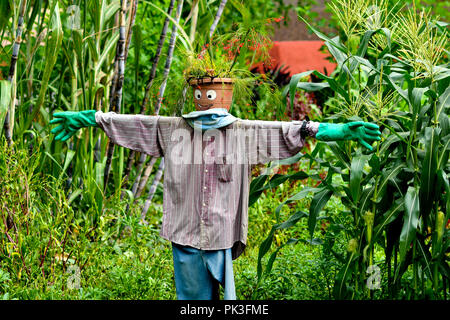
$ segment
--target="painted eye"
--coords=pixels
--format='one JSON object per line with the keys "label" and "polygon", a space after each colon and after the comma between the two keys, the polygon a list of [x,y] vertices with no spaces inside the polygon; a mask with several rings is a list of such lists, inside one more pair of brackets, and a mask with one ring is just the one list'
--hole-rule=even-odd
{"label": "painted eye", "polygon": [[215,100],[217,95],[215,90],[208,90],[207,93],[207,98],[210,100]]}
{"label": "painted eye", "polygon": [[194,96],[197,100],[201,99],[202,95],[201,91],[197,89],[194,91]]}

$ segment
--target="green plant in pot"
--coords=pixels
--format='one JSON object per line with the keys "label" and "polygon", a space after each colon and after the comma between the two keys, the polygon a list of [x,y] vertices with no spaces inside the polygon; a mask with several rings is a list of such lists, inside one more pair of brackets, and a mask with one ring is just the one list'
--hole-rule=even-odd
{"label": "green plant in pot", "polygon": [[[182,82],[177,79],[174,101],[177,101],[176,108],[173,112],[179,115],[192,110],[195,105],[195,110],[206,110],[205,105],[215,108],[225,108],[230,110],[238,116],[247,115],[249,110],[253,114],[260,107],[255,100],[255,91],[258,97],[263,97],[266,104],[275,108],[277,113],[283,112],[281,92],[274,83],[263,74],[253,73],[249,70],[262,63],[266,64],[270,61],[268,52],[272,42],[270,36],[273,30],[273,21],[279,22],[282,18],[255,20],[248,8],[240,1],[231,0],[230,3],[243,19],[239,22],[233,23],[230,32],[221,34],[217,32],[212,34],[192,33],[188,35],[183,25],[179,23],[159,7],[154,6],[174,24],[178,32],[180,46],[177,52],[183,73],[184,85],[178,86]],[[216,97],[212,103],[213,96],[207,97],[208,90],[216,90]],[[202,101],[198,102],[195,96],[195,92]],[[215,89],[207,89],[211,84]],[[240,106],[235,109],[232,105]],[[218,93],[219,83],[221,88]]]}
{"label": "green plant in pot", "polygon": [[182,60],[184,64],[184,70],[183,74],[186,85],[192,95],[196,110],[202,111],[212,108],[224,108],[229,111],[233,101],[248,101],[252,95],[252,87],[256,84],[263,90],[267,90],[273,86],[269,81],[262,81],[262,75],[250,72],[250,67],[261,62],[266,64],[269,59],[268,50],[271,43],[269,25],[261,22],[251,23],[244,19],[244,22],[235,25],[233,32],[203,39],[194,44],[190,42],[181,32],[185,45],[182,55]]}

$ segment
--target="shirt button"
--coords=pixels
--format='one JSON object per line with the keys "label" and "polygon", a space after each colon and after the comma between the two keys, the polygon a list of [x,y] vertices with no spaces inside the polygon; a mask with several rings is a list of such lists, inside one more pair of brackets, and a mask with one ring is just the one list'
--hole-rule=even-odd
{"label": "shirt button", "polygon": [[208,188],[205,186],[202,188],[205,190]]}
{"label": "shirt button", "polygon": [[205,173],[209,172],[207,171],[209,170],[205,169]]}
{"label": "shirt button", "polygon": [[203,206],[206,206],[206,203],[203,203]]}

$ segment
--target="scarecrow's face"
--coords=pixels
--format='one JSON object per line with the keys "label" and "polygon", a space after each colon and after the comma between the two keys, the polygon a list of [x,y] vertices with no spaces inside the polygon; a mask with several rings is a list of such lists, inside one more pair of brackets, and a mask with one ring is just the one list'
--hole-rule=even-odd
{"label": "scarecrow's face", "polygon": [[194,89],[194,98],[196,109],[199,111],[208,110],[206,109],[214,108],[216,100],[217,100],[217,91],[213,89],[208,89],[206,88],[202,89],[198,88]]}
{"label": "scarecrow's face", "polygon": [[232,95],[232,90],[231,86],[225,86],[221,84],[210,84],[206,85],[197,85],[193,86],[194,94],[194,99],[195,107],[197,111],[202,111],[207,110],[213,108],[223,108],[229,111],[231,105]]}

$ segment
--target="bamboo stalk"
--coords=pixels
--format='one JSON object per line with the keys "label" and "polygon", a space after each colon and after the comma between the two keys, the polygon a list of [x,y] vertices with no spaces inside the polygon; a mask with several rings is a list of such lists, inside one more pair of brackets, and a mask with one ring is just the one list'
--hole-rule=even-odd
{"label": "bamboo stalk", "polygon": [[[120,113],[120,109],[122,97],[122,90],[123,84],[125,63],[124,58],[125,58],[126,26],[125,20],[126,16],[127,0],[121,0],[121,9],[119,19],[120,26],[119,31],[119,39],[117,45],[115,63],[117,67],[117,72],[114,78],[118,79],[116,85],[113,81],[111,88],[110,103],[109,110]],[[104,189],[106,190],[110,172],[113,153],[114,151],[114,143],[110,140],[108,144],[107,151],[107,156],[104,174]]]}
{"label": "bamboo stalk", "polygon": [[[177,37],[177,26],[174,24],[172,28],[172,32],[170,40],[169,45],[166,62],[163,75],[163,81],[160,87],[154,113],[158,114],[162,104],[162,100],[164,99],[164,95],[165,91],[172,62],[176,39]],[[178,0],[177,10],[176,15],[176,19],[177,24],[179,23],[184,0]]]}
{"label": "bamboo stalk", "polygon": [[193,2],[193,6],[194,6],[192,9],[193,15],[192,13],[192,18],[190,30],[190,40],[192,44],[195,40],[195,36],[198,18],[199,10],[199,2],[198,0]]}
{"label": "bamboo stalk", "polygon": [[[166,17],[160,37],[158,45],[153,60],[152,67],[146,87],[143,101],[141,109],[141,114],[146,114],[146,108],[149,100],[151,87],[156,76],[157,66],[159,62],[165,40],[170,19]],[[170,17],[174,8],[175,0],[171,0],[167,13]]]}
{"label": "bamboo stalk", "polygon": [[[167,83],[173,58],[174,49],[177,37],[177,25],[173,24],[171,37],[169,42],[169,46],[163,76],[163,81],[160,87],[154,113],[159,114]],[[141,173],[134,182],[133,189],[139,185],[143,187],[137,191],[142,194],[142,190],[148,182],[148,177],[144,177],[143,181],[141,183],[141,176],[143,171],[148,171],[148,167],[144,170],[141,170]],[[184,0],[178,0],[175,20],[177,24],[179,23],[181,16]],[[140,160],[144,159],[145,155],[141,154],[141,158]],[[151,160],[147,165],[147,167],[151,165]]]}
{"label": "bamboo stalk", "polygon": [[113,106],[116,112],[120,113],[121,109],[122,94],[124,75],[125,68],[125,64],[126,48],[127,48],[126,43],[126,39],[125,35],[126,31],[126,27],[125,23],[126,13],[125,14],[127,0],[123,0],[123,5],[121,15],[121,24],[119,30],[118,51],[118,80],[116,88],[115,98],[113,104]]}
{"label": "bamboo stalk", "polygon": [[[10,66],[8,77],[7,81],[11,82],[11,88],[14,80],[19,51],[22,38],[24,19],[25,12],[27,0],[22,0],[20,4],[19,11],[19,15],[16,33],[15,41],[13,47]],[[15,107],[15,92],[11,97],[11,109],[7,111],[4,122],[5,137],[9,146],[11,146],[12,142],[12,138],[11,117],[10,110]]]}
{"label": "bamboo stalk", "polygon": [[[131,6],[131,12],[129,24],[125,28],[125,17],[127,13],[123,12],[123,24],[118,31],[121,33],[125,33],[125,30],[127,30],[126,34],[127,34],[126,38],[122,43],[123,34],[120,34],[118,44],[120,50],[119,61],[118,68],[119,66],[118,75],[118,80],[116,88],[116,100],[114,104],[118,112],[120,113],[121,109],[122,100],[123,94],[122,95],[124,77],[125,67],[125,63],[127,59],[130,45],[131,41],[133,26],[134,26],[137,9],[138,0],[134,0]],[[126,11],[126,1],[125,2],[124,8]]]}
{"label": "bamboo stalk", "polygon": [[19,14],[18,23],[16,31],[16,36],[14,44],[11,58],[11,62],[8,77],[8,81],[12,81],[12,77],[13,78],[15,73],[18,56],[19,51],[22,39],[23,27],[24,21],[24,17],[26,6],[27,0],[22,0],[19,9]]}
{"label": "bamboo stalk", "polygon": [[152,171],[153,167],[157,160],[156,156],[155,158],[154,156],[149,162],[147,166],[146,166],[143,174],[144,174],[139,185],[137,189],[137,191],[133,190],[133,193],[137,193],[136,194],[135,198],[139,198],[141,196],[143,189],[144,189],[147,182]]}
{"label": "bamboo stalk", "polygon": [[214,20],[210,28],[209,38],[210,37],[211,39],[217,27],[219,21],[221,17],[225,7],[227,0],[221,0],[219,7]]}
{"label": "bamboo stalk", "polygon": [[[31,41],[28,41],[26,45],[26,56],[30,59],[27,63],[27,66],[31,66],[25,70],[27,79],[27,95],[30,99],[33,95],[33,89],[34,69],[34,61],[32,51],[32,45]],[[31,113],[33,109],[33,104],[30,104],[29,111],[29,113]]]}
{"label": "bamboo stalk", "polygon": [[138,0],[134,0],[131,6],[131,12],[127,35],[126,42],[126,47],[124,61],[126,61],[128,56],[129,48],[131,41],[132,34],[132,30],[134,25],[137,12],[138,4]]}
{"label": "bamboo stalk", "polygon": [[[115,95],[118,78],[118,61],[117,57],[118,53],[117,54],[118,47],[116,47],[116,56],[114,64],[114,68],[113,75],[111,83],[109,95],[110,108],[109,111],[111,108],[111,104],[114,99]],[[118,24],[120,28],[120,23],[121,11],[116,14],[114,26],[115,25],[116,27]]]}
{"label": "bamboo stalk", "polygon": [[155,177],[151,186],[143,209],[141,215],[141,221],[145,221],[146,214],[150,206],[150,204],[153,198],[156,191],[157,185],[158,185],[160,180],[161,180],[165,165],[164,164],[164,158],[161,158],[161,161],[159,165],[158,170],[155,175]]}
{"label": "bamboo stalk", "polygon": [[181,107],[181,113],[182,115],[184,111],[184,107],[186,99],[187,92],[188,88],[188,85],[185,85],[183,89],[180,105]]}
{"label": "bamboo stalk", "polygon": [[134,196],[135,195],[137,190],[137,186],[139,185],[141,179],[142,173],[144,169],[144,165],[147,159],[147,155],[141,152],[137,166],[137,171],[136,178],[132,186],[132,191]]}
{"label": "bamboo stalk", "polygon": [[[153,167],[156,162],[158,158],[156,157],[152,157],[148,164],[145,168],[144,175],[144,179],[141,180],[140,183],[135,182],[132,188],[132,192],[134,196],[135,201],[135,203],[137,198],[141,196],[142,190],[144,189],[149,176],[151,173],[153,169]],[[143,166],[141,165],[138,172],[138,177],[140,178],[142,174],[142,168]],[[130,203],[128,203],[126,209],[127,213],[130,207]],[[141,157],[146,155],[145,154],[141,154]],[[123,198],[124,194],[122,194]]]}
{"label": "bamboo stalk", "polygon": [[[149,100],[150,92],[153,82],[156,76],[157,65],[158,65],[165,40],[169,23],[170,21],[168,17],[166,17],[155,54],[153,58],[152,67],[147,84],[145,90],[144,98],[142,104],[140,114],[146,114],[146,108]],[[123,180],[123,184],[126,185],[128,181],[132,166],[133,166],[135,155],[135,151],[131,150],[128,157],[127,164],[125,168],[124,176]],[[140,160],[138,164],[138,176],[140,176],[142,171],[142,167],[147,157],[144,154],[144,158],[141,154]],[[174,8],[175,0],[171,0],[167,13],[170,17]],[[123,199],[123,193],[122,196]]]}
{"label": "bamboo stalk", "polygon": [[[134,163],[134,158],[136,153],[134,150],[130,150],[128,157],[126,166],[125,168],[124,175],[123,180],[122,178],[123,183],[122,185],[126,187],[126,186],[128,182],[131,171],[131,169]],[[122,194],[121,199],[123,199],[124,194]]]}

